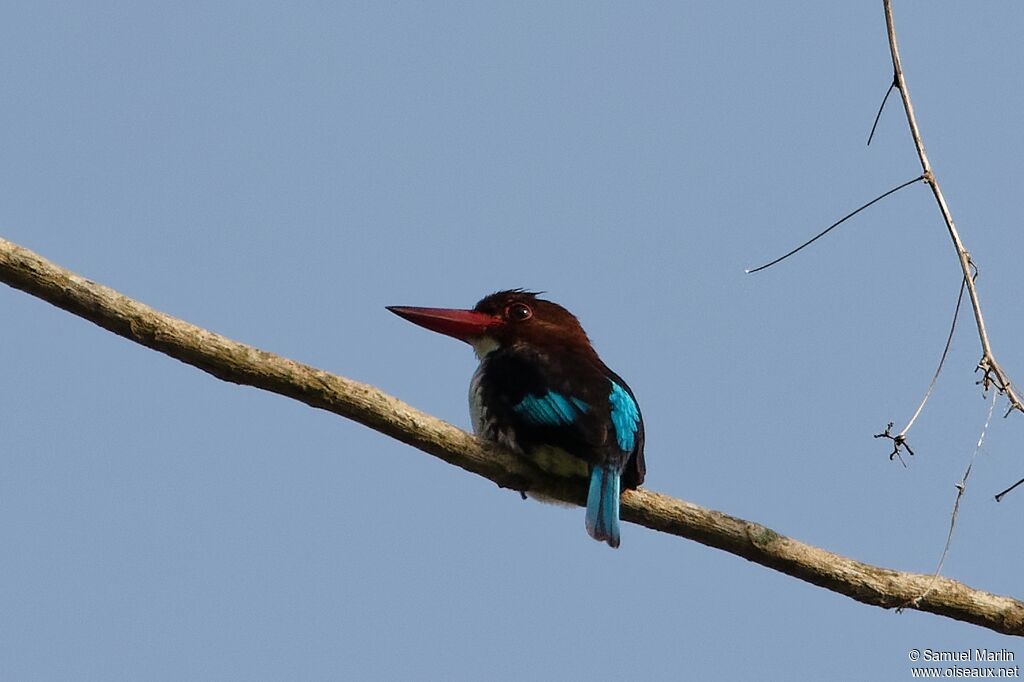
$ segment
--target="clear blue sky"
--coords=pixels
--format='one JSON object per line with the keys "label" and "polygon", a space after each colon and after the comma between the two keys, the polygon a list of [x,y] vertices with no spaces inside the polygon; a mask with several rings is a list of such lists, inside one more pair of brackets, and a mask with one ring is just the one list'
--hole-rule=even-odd
{"label": "clear blue sky", "polygon": [[[800,540],[890,568],[930,572],[941,552],[955,491],[988,406],[972,382],[980,347],[966,316],[933,399],[910,436],[916,455],[904,470],[871,435],[911,414],[938,360],[959,282],[956,260],[927,188],[909,188],[774,270],[748,277],[743,269],[780,254],[856,206],[919,172],[901,110],[893,100],[870,149],[863,142],[891,73],[880,3],[218,3],[37,3],[5,6],[0,30],[0,235],[150,305],[234,338],[374,385],[467,429],[466,391],[475,361],[468,347],[411,326],[383,310],[387,304],[467,306],[497,288],[543,289],[578,314],[603,356],[634,388],[646,417],[649,487],[771,526]],[[582,512],[537,504],[350,422],[267,393],[226,384],[13,290],[0,288],[3,335],[0,368],[0,677],[7,679],[751,679],[907,679],[909,649],[1009,648],[1024,657],[1020,641],[936,616],[874,609],[727,554],[626,524],[618,552],[586,537]],[[926,142],[968,247],[981,268],[980,288],[996,353],[1014,377],[1024,383],[1019,167],[1023,149],[1024,6],[1014,3],[896,3],[907,74]],[[1024,416],[995,420],[968,487],[945,575],[997,593],[1022,595],[1024,490],[996,505],[992,495],[1024,474]]]}

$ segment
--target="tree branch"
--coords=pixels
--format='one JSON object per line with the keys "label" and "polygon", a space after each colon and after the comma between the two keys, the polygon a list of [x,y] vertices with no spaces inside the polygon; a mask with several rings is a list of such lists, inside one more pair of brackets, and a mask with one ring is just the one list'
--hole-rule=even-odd
{"label": "tree branch", "polygon": [[970,298],[983,354],[977,368],[984,373],[980,382],[986,390],[993,385],[1001,393],[1005,394],[1010,404],[1010,411],[1015,409],[1024,413],[1024,406],[1008,376],[997,361],[991,348],[974,279],[971,272],[972,264],[969,253],[963,244],[925,150],[902,68],[892,12],[891,0],[883,0],[888,38],[894,72],[894,84],[900,92],[909,127],[922,169],[924,179],[931,188],[956,251]]}
{"label": "tree branch", "polygon": [[[585,480],[551,478],[507,451],[477,439],[455,427],[419,411],[372,386],[335,375],[229,339],[160,312],[104,286],[70,272],[13,243],[0,239],[0,280],[126,338],[194,366],[222,380],[264,389],[346,417],[510,489],[534,491],[581,506],[585,500]],[[953,580],[871,566],[786,537],[765,526],[644,489],[623,493],[622,519],[659,531],[694,540],[868,604],[885,608],[909,607],[978,625],[1003,633],[1024,636],[1024,602],[978,590]]]}

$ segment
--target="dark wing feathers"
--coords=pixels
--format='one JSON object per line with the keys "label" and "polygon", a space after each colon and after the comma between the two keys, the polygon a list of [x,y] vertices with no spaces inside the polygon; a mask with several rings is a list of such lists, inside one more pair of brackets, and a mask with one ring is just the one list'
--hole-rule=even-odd
{"label": "dark wing feathers", "polygon": [[[545,353],[529,348],[501,348],[487,356],[481,396],[489,411],[502,422],[515,425],[517,440],[526,451],[543,444],[555,445],[590,463],[603,463],[628,457],[623,472],[622,486],[629,488],[637,487],[643,480],[645,470],[643,457],[644,435],[643,422],[633,394],[624,381],[602,364],[595,364],[589,357],[573,355],[560,356],[557,362]],[[613,397],[615,385],[620,386],[618,413],[612,413],[616,407]],[[619,446],[624,443],[629,446],[625,453]]]}

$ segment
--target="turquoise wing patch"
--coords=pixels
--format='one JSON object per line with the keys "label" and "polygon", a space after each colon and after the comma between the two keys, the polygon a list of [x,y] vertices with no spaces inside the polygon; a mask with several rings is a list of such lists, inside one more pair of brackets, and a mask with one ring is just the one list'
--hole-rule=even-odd
{"label": "turquoise wing patch", "polygon": [[615,431],[617,443],[622,451],[630,452],[634,449],[640,416],[637,404],[625,389],[613,381],[609,400],[611,407],[611,419]]}
{"label": "turquoise wing patch", "polygon": [[580,414],[584,413],[590,408],[587,403],[577,398],[572,397],[568,398],[557,392],[549,392],[541,396],[528,395],[514,407],[515,411],[521,415],[528,421],[536,425],[547,426],[563,426],[572,424]]}

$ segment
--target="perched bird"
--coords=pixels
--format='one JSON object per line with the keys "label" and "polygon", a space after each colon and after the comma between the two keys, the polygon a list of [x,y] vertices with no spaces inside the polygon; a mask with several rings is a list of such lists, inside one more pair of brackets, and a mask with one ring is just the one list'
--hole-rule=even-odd
{"label": "perched bird", "polygon": [[576,317],[556,303],[539,298],[537,293],[516,289],[494,293],[480,300],[472,310],[389,306],[388,310],[418,325],[471,344],[480,363],[470,383],[470,407],[475,434],[533,459],[542,468],[556,475],[589,477],[585,528],[592,537],[613,547],[620,545],[619,518],[620,489],[637,487],[644,481],[644,426],[639,408],[630,387],[600,359]]}

